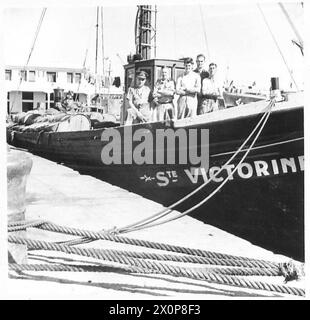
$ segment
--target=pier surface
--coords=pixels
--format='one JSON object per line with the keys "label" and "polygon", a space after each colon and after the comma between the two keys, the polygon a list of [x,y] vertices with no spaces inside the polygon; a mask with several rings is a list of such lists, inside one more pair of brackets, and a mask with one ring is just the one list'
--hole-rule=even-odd
{"label": "pier surface", "polygon": [[[117,227],[122,227],[154,214],[163,209],[162,205],[92,177],[83,175],[69,168],[31,154],[33,165],[27,184],[27,197],[26,220],[43,219],[64,226],[96,231]],[[25,272],[21,275],[11,270],[7,285],[7,297],[37,299],[72,299],[76,298],[91,299],[133,299],[193,299],[200,300],[212,298],[226,299],[230,297],[279,297],[285,295],[269,292],[217,284],[193,279],[168,275],[145,275],[108,271],[106,272]],[[245,240],[190,217],[186,216],[178,220],[159,226],[129,233],[123,236],[134,238],[234,255],[277,262],[288,262],[289,258],[276,254],[254,245]],[[72,256],[53,251],[30,251],[28,258],[28,263],[43,263],[68,262]],[[99,240],[84,245],[82,247],[151,252],[152,249],[127,245],[110,241]],[[76,237],[36,229],[28,229],[27,238],[52,242],[73,239]],[[257,277],[250,277],[255,280],[282,285],[284,281],[283,277]],[[302,287],[301,281],[292,281],[289,286]],[[73,256],[74,261],[78,261],[79,257]],[[80,263],[86,260],[81,256]],[[196,268],[204,265],[195,265]]]}

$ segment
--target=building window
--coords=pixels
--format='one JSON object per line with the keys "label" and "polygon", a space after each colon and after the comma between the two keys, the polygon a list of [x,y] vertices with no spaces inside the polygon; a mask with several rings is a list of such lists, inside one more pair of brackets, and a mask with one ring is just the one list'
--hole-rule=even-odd
{"label": "building window", "polygon": [[33,92],[22,92],[22,100],[33,100],[34,95]]}
{"label": "building window", "polygon": [[33,102],[24,102],[23,100],[22,105],[22,111],[25,112],[30,111],[28,110],[33,110]]}
{"label": "building window", "polygon": [[21,70],[20,73],[21,80],[26,81],[27,81],[27,71],[25,70]]}
{"label": "building window", "polygon": [[67,73],[67,82],[69,83],[73,83],[73,73]]}
{"label": "building window", "polygon": [[10,98],[10,92],[7,92],[7,100],[11,99]]}
{"label": "building window", "polygon": [[50,82],[56,82],[56,72],[49,72],[45,73],[47,74],[47,81]]}
{"label": "building window", "polygon": [[80,83],[81,81],[81,73],[75,73],[75,83]]}
{"label": "building window", "polygon": [[29,81],[31,82],[35,82],[35,71],[29,71],[28,73]]}
{"label": "building window", "polygon": [[11,81],[12,75],[12,71],[10,70],[5,70],[5,80],[7,80]]}
{"label": "building window", "polygon": [[50,93],[50,100],[51,102],[54,101],[54,93]]}

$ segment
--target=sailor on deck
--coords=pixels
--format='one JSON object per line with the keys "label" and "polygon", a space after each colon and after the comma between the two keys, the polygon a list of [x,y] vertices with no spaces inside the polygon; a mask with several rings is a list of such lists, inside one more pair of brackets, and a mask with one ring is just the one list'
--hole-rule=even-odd
{"label": "sailor on deck", "polygon": [[153,96],[153,101],[154,105],[152,120],[155,121],[159,121],[170,120],[174,118],[174,108],[173,101],[175,90],[175,84],[173,80],[169,78],[169,70],[167,67],[163,67],[161,73],[161,78],[157,80],[157,81],[154,87]]}
{"label": "sailor on deck", "polygon": [[196,116],[197,112],[197,93],[199,93],[201,89],[201,80],[199,75],[193,71],[193,65],[194,63],[192,58],[188,58],[184,60],[185,70],[184,74],[177,79],[176,92],[179,96],[178,103],[178,113],[177,117],[180,119],[186,117],[191,117]]}
{"label": "sailor on deck", "polygon": [[214,63],[210,63],[209,68],[209,74],[210,74],[209,78],[205,78],[202,83],[202,98],[201,107],[199,111],[199,115],[211,112],[219,109],[218,104],[218,100],[221,99],[222,95],[222,88],[219,83],[217,78],[216,77],[217,65]]}
{"label": "sailor on deck", "polygon": [[[205,78],[209,78],[209,73],[205,68],[205,56],[202,54],[198,54],[196,58],[196,64],[197,66],[195,70],[193,71],[199,74],[201,79],[201,86],[202,88],[202,83]],[[197,114],[200,114],[200,112],[202,101],[202,91],[200,91],[197,95],[198,105],[197,110]]]}
{"label": "sailor on deck", "polygon": [[129,125],[142,122],[149,122],[150,120],[151,113],[150,111],[151,91],[149,87],[145,85],[145,83],[147,76],[146,72],[142,71],[137,74],[136,78],[136,82],[134,87],[130,87],[128,91],[127,96],[128,103],[130,108],[127,111],[127,116],[126,125]]}

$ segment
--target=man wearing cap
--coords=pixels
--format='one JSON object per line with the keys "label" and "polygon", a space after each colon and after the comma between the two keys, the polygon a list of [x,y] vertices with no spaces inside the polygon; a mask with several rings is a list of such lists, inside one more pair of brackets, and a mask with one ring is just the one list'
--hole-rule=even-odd
{"label": "man wearing cap", "polygon": [[169,70],[167,67],[163,67],[161,71],[161,78],[157,80],[154,87],[153,96],[153,100],[155,107],[153,113],[153,121],[160,121],[169,120],[173,119],[174,115],[174,108],[173,101],[175,90],[175,84],[173,80],[169,78]]}
{"label": "man wearing cap", "polygon": [[200,77],[197,73],[193,72],[193,68],[194,62],[192,58],[188,58],[184,60],[185,70],[184,74],[177,79],[176,92],[179,96],[178,101],[178,119],[181,119],[185,117],[192,117],[197,115],[197,93],[199,93],[201,89],[201,81]]}
{"label": "man wearing cap", "polygon": [[151,95],[151,91],[149,87],[145,85],[145,83],[147,76],[146,72],[142,71],[137,73],[136,78],[135,85],[129,88],[126,98],[127,98],[129,106],[127,113],[126,125],[136,124],[137,123],[150,121],[150,107]]}

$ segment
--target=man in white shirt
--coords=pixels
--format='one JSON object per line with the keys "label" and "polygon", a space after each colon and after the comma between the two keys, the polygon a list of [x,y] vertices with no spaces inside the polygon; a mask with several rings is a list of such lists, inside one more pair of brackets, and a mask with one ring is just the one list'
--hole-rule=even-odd
{"label": "man in white shirt", "polygon": [[203,114],[217,110],[218,110],[218,99],[222,97],[222,88],[218,81],[216,77],[217,67],[216,63],[211,63],[209,66],[209,78],[205,78],[202,83],[202,102],[201,107],[199,111],[199,114]]}
{"label": "man in white shirt", "polygon": [[197,95],[201,89],[201,79],[199,74],[194,72],[193,69],[194,62],[192,58],[188,58],[184,60],[185,70],[184,74],[177,79],[176,92],[179,96],[178,103],[178,111],[177,118],[180,119],[187,117],[192,117],[197,115]]}

